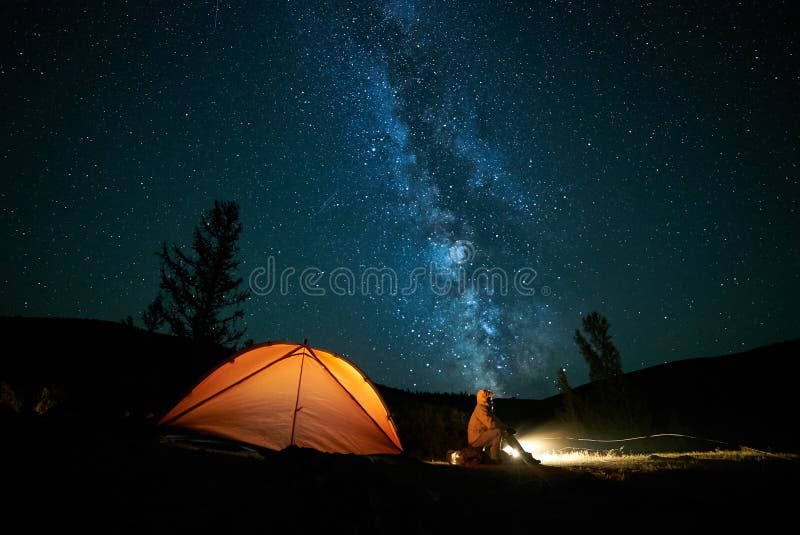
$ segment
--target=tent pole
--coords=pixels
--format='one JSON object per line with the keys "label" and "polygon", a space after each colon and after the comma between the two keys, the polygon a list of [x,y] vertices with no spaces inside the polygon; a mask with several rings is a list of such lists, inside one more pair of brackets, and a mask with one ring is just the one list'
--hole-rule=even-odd
{"label": "tent pole", "polygon": [[[295,405],[292,420],[292,427],[290,441],[290,445],[295,445],[295,441],[294,438],[297,414],[300,409],[298,406],[299,402],[300,388],[301,388],[304,364],[306,356],[306,349],[305,346],[302,354],[300,372],[299,374],[297,388]],[[304,341],[304,346],[307,344]]]}

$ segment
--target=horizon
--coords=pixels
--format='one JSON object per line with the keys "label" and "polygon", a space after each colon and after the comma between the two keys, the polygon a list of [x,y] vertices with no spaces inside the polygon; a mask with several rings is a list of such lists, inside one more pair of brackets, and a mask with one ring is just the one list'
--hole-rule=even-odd
{"label": "horizon", "polygon": [[[128,329],[132,328],[146,335],[162,336],[175,339],[182,338],[171,333],[148,330],[141,325],[129,324],[124,321],[116,321],[87,317],[0,315],[0,320],[6,319],[33,320],[92,322]],[[633,370],[623,370],[623,375],[628,375],[666,366],[692,361],[708,359],[722,359],[783,345],[800,342],[800,337],[796,337],[747,348],[731,353],[708,355],[689,356],[651,365]],[[376,385],[412,394],[427,395],[452,395],[474,397],[476,392],[462,391],[435,391],[412,389],[407,387],[383,383],[372,379],[367,373],[367,378]],[[245,347],[227,348],[233,356],[243,353],[257,346],[266,344],[283,343],[302,345],[304,342],[292,340],[273,340],[254,341],[252,345]],[[560,396],[561,392],[556,392],[549,395],[537,398],[514,396],[504,396],[496,395],[495,399],[530,401],[545,401],[551,398]],[[305,342],[312,348],[323,350],[346,359],[361,369],[357,362],[357,356],[343,354],[331,348],[318,346]],[[592,383],[587,379],[584,383],[570,383],[571,388],[576,389],[587,386]]]}

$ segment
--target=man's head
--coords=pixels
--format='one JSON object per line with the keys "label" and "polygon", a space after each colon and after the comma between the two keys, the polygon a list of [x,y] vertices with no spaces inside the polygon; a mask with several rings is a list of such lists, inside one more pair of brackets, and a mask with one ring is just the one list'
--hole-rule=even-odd
{"label": "man's head", "polygon": [[491,406],[493,402],[493,395],[494,395],[492,391],[487,389],[483,389],[478,391],[477,396],[477,400],[478,404]]}

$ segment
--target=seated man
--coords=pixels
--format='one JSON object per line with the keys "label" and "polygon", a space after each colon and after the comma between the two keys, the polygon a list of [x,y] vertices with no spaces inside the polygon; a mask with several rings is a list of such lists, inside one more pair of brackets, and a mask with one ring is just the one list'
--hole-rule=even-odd
{"label": "seated man", "polygon": [[517,451],[524,462],[531,464],[540,464],[539,460],[535,459],[530,453],[525,451],[514,436],[515,430],[503,422],[494,414],[493,401],[493,394],[490,390],[482,389],[477,392],[477,402],[468,424],[468,442],[470,446],[479,450],[488,448],[490,463],[497,464],[501,463],[500,454],[501,443],[504,441]]}

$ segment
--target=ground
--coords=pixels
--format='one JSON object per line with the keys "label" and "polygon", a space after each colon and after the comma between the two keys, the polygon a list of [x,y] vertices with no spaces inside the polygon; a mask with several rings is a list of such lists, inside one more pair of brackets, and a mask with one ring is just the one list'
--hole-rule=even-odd
{"label": "ground", "polygon": [[709,454],[658,455],[605,458],[585,456],[580,463],[546,456],[540,466],[510,465],[467,468],[397,456],[336,455],[295,448],[278,452],[187,442],[141,427],[5,422],[5,520],[28,532],[73,528],[83,533],[122,533],[273,532],[280,526],[293,534],[345,530],[350,533],[450,533],[502,528],[529,531],[548,528],[638,530],[651,527],[684,529],[688,526],[737,527],[750,520],[758,522],[760,531],[793,519],[795,488],[800,473],[796,456],[759,452],[729,453],[715,458]]}

